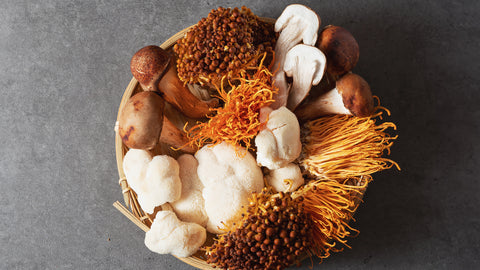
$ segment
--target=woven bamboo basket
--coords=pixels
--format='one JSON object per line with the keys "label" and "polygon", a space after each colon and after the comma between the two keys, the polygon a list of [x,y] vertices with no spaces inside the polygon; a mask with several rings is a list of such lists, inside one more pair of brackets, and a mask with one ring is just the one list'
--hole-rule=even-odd
{"label": "woven bamboo basket", "polygon": [[[112,205],[141,229],[146,232],[150,229],[155,214],[149,215],[142,210],[137,200],[137,195],[129,186],[123,170],[123,160],[125,155],[129,149],[123,143],[118,131],[118,122],[120,114],[128,101],[134,94],[143,91],[140,85],[136,79],[132,78],[125,91],[121,100],[117,116],[117,121],[115,127],[115,140],[116,158],[119,177],[119,183],[124,199],[125,206],[117,201]],[[218,269],[213,267],[206,263],[206,257],[203,251],[199,251],[192,256],[185,258],[175,257],[188,264],[199,269],[208,270]],[[174,123],[181,129],[187,119],[167,104],[165,114],[169,115],[170,120],[175,119]],[[176,41],[183,37],[194,25],[186,28],[172,36],[159,47],[168,50],[172,48]],[[161,144],[151,152],[156,155],[165,154],[178,158],[179,153],[171,150],[169,146]],[[205,245],[208,246],[212,244],[215,235],[208,233]],[[260,18],[265,22],[274,24],[276,19],[268,18]],[[356,204],[360,204],[365,190],[361,194],[355,198]],[[167,205],[155,210],[170,210]],[[358,185],[363,184],[358,182]]]}

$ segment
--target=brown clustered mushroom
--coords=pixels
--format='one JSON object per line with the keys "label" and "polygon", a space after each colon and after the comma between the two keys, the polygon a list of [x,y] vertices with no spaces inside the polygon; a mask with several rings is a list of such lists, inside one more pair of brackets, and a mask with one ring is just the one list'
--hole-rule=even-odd
{"label": "brown clustered mushroom", "polygon": [[265,188],[261,193],[252,195],[249,206],[243,215],[243,222],[238,227],[219,237],[211,247],[207,248],[207,262],[217,267],[225,269],[283,269],[298,261],[301,255],[311,248],[311,218],[303,211],[303,196],[293,200],[289,193],[280,192],[271,196]]}
{"label": "brown clustered mushroom", "polygon": [[271,53],[274,47],[276,36],[272,25],[263,22],[246,7],[238,8],[226,8],[220,7],[217,9],[212,9],[208,16],[202,19],[186,34],[184,38],[180,39],[174,47],[174,51],[177,55],[177,64],[178,76],[183,82],[192,84],[199,83],[203,85],[208,84],[215,86],[219,86],[221,78],[226,75],[230,78],[238,74],[254,61],[257,56],[266,51]]}

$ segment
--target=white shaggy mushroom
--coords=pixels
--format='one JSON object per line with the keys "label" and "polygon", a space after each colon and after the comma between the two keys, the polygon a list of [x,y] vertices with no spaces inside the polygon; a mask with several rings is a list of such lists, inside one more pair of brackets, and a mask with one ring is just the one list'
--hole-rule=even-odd
{"label": "white shaggy mushroom", "polygon": [[152,157],[150,153],[144,150],[138,149],[130,149],[124,157],[123,166],[124,171],[127,181],[130,186],[137,194],[139,204],[144,211],[150,214],[154,212],[154,208],[167,202],[172,202],[180,198],[182,186],[179,175],[179,166],[176,160],[169,156],[163,155]]}
{"label": "white shaggy mushroom", "polygon": [[206,232],[205,228],[195,223],[182,222],[177,217],[173,211],[159,211],[152,223],[150,230],[145,234],[145,245],[152,251],[161,254],[171,254],[178,257],[187,257],[192,255],[202,246],[206,239]]}
{"label": "white shaggy mushroom", "polygon": [[283,167],[275,170],[271,170],[267,176],[266,175],[266,180],[268,185],[272,186],[275,192],[292,192],[296,190],[300,186],[304,183],[304,180],[299,166],[293,163],[291,163]]}
{"label": "white shaggy mushroom", "polygon": [[205,209],[208,216],[207,231],[214,233],[221,233],[223,225],[234,221],[239,218],[238,214],[241,207],[248,204],[248,198],[252,192],[260,192],[264,186],[262,170],[257,165],[254,157],[247,151],[243,148],[239,147],[236,152],[235,147],[225,142],[214,146],[207,145],[200,149],[195,155],[199,163],[197,171],[199,178],[204,186],[202,194],[205,201]]}
{"label": "white shaggy mushroom", "polygon": [[170,203],[179,219],[185,222],[193,222],[205,227],[207,223],[208,217],[205,210],[205,203],[202,195],[203,185],[198,177],[197,172],[198,162],[193,155],[183,154],[177,160],[180,167],[180,178],[182,182],[182,190],[180,199]]}
{"label": "white shaggy mushroom", "polygon": [[255,138],[255,144],[257,148],[257,163],[262,166],[264,166],[271,170],[278,169],[285,166],[296,159],[300,155],[302,146],[300,139],[300,125],[295,115],[291,111],[284,107],[274,110],[269,114],[265,129],[261,130]]}

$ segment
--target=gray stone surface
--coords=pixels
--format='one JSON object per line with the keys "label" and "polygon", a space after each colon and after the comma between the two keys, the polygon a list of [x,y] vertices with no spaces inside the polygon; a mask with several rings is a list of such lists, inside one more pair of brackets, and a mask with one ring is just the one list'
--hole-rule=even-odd
{"label": "gray stone surface", "polygon": [[[113,127],[122,93],[130,80],[129,61],[134,52],[145,45],[161,43],[174,33],[196,22],[217,6],[238,6],[244,3],[260,16],[277,17],[290,1],[142,1],[31,1],[2,0],[0,11],[0,136],[3,145],[0,158],[0,269],[192,269],[171,256],[151,253],[143,244],[144,233],[112,207],[112,202],[123,199],[117,182]],[[314,269],[472,269],[480,264],[479,146],[480,122],[480,47],[480,1],[373,1],[309,1],[305,3],[320,14],[323,24],[343,25],[355,35],[361,47],[361,57],[355,72],[362,75],[392,114],[388,119],[398,124],[398,141],[393,147],[391,157],[401,165],[402,172],[393,170],[376,174],[353,224],[362,234],[349,242],[353,249],[332,256],[319,265],[317,260],[313,261]],[[308,260],[300,269],[310,269]]]}

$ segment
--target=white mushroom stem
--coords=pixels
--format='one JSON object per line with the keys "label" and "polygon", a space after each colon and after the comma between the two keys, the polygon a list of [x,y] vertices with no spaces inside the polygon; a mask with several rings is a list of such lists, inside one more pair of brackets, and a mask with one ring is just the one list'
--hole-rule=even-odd
{"label": "white mushroom stem", "polygon": [[275,101],[271,106],[274,110],[286,105],[288,94],[288,86],[283,69],[283,66],[287,52],[292,48],[303,40],[303,43],[309,45],[314,45],[317,39],[317,34],[320,23],[320,17],[312,10],[304,5],[294,4],[286,7],[285,9],[275,23],[275,32],[281,32],[277,40],[275,50],[275,60],[273,68],[274,72],[274,83],[277,88],[278,86],[278,94],[274,96]]}
{"label": "white mushroom stem", "polygon": [[[321,96],[312,102],[308,104],[308,106],[295,112],[298,118],[303,119],[308,119],[313,118],[319,116],[333,114],[342,114],[349,115],[353,114],[344,106],[342,95],[339,92],[337,88],[334,88]],[[311,115],[311,113],[315,113],[315,115]]]}
{"label": "white mushroom stem", "polygon": [[292,48],[287,54],[285,59],[284,68],[286,75],[293,78],[293,83],[288,96],[287,104],[287,108],[293,111],[305,98],[308,94],[312,86],[313,85],[317,85],[321,80],[325,71],[326,63],[326,57],[318,48],[302,44],[299,44]]}
{"label": "white mushroom stem", "polygon": [[300,119],[311,119],[325,115],[336,114],[341,114],[352,115],[360,117],[366,117],[371,115],[374,111],[374,103],[372,94],[368,83],[360,76],[352,73],[348,73],[340,78],[336,83],[336,87],[322,95],[295,111],[296,116]]}

